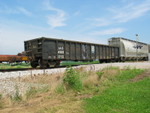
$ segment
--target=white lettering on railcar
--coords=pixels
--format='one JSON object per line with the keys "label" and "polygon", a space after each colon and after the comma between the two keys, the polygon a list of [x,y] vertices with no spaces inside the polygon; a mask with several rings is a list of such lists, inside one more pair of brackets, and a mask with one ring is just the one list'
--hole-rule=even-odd
{"label": "white lettering on railcar", "polygon": [[64,54],[64,51],[58,51],[58,54]]}
{"label": "white lettering on railcar", "polygon": [[63,46],[59,46],[58,49],[59,50],[64,50],[64,47]]}

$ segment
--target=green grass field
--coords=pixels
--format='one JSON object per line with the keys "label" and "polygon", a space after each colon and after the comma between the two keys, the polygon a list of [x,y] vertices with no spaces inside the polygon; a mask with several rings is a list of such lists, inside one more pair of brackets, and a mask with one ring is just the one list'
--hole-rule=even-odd
{"label": "green grass field", "polygon": [[64,66],[77,65],[81,65],[94,64],[98,64],[100,62],[98,61],[87,62],[77,61],[79,62],[71,61],[63,61],[60,65],[60,66]]}
{"label": "green grass field", "polygon": [[140,73],[141,73],[141,70],[128,70],[124,71],[118,76],[116,78],[113,82],[113,83],[110,87],[100,94],[84,101],[85,103],[85,107],[86,113],[150,113],[150,78],[146,78],[140,81],[134,82],[128,81],[132,78],[133,78]]}
{"label": "green grass field", "polygon": [[11,65],[6,63],[2,63],[4,64],[0,64],[0,69],[15,69],[19,68],[17,69],[22,68],[31,68],[30,64],[28,63],[27,65],[26,63],[14,64]]}

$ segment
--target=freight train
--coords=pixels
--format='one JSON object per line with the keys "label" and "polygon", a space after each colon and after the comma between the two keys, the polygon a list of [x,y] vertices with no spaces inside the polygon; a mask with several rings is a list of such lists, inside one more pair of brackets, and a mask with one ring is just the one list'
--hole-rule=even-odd
{"label": "freight train", "polygon": [[114,37],[110,39],[109,40],[109,45],[91,43],[76,41],[74,41],[59,39],[42,37],[30,40],[24,42],[25,51],[31,63],[32,68],[37,68],[35,67],[39,66],[42,68],[47,68],[51,65],[54,65],[54,67],[58,67],[61,61],[87,61],[99,60],[101,62],[113,62],[129,60],[133,60],[138,57],[138,59],[143,60],[147,60],[148,56],[148,45],[144,43],[126,39],[118,37]]}

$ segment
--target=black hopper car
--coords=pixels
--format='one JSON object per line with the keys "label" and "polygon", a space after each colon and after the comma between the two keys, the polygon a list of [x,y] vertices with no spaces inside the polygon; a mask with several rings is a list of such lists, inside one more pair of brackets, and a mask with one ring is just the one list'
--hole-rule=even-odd
{"label": "black hopper car", "polygon": [[51,65],[55,65],[53,66],[58,67],[60,63],[60,61],[89,61],[98,60],[101,62],[119,61],[119,47],[112,46],[108,45],[99,44],[83,42],[66,40],[60,39],[49,38],[41,37],[42,38],[38,38],[31,40],[25,41],[25,49],[26,53],[30,60],[31,64],[32,67],[35,68],[38,66],[40,66],[42,68],[46,68],[50,66]]}

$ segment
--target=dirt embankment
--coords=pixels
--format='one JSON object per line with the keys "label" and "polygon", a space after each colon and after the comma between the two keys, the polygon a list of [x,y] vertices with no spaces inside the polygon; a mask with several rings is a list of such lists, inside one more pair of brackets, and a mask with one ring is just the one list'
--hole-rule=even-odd
{"label": "dirt embankment", "polygon": [[143,79],[146,77],[150,77],[150,70],[146,70],[146,71],[132,79],[131,78],[131,82],[135,82]]}

